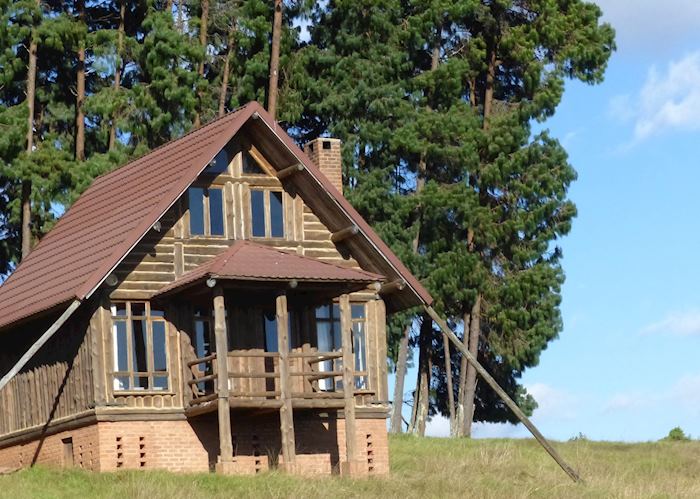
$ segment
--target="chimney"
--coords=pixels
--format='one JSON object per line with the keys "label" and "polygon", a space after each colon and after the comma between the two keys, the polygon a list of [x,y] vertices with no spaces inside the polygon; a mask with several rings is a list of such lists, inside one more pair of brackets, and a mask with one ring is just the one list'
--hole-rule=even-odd
{"label": "chimney", "polygon": [[342,176],[341,142],[340,139],[330,138],[317,138],[307,143],[304,147],[304,151],[317,166],[320,170],[341,193],[343,193]]}

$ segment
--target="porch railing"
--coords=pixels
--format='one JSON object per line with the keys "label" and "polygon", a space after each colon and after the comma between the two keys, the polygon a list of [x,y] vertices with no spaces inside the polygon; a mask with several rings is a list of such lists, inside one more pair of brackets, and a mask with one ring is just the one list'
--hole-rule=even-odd
{"label": "porch railing", "polygon": [[[342,351],[320,352],[312,350],[294,350],[288,354],[290,367],[288,384],[291,398],[307,400],[344,399],[342,363]],[[281,396],[279,363],[281,354],[274,352],[267,352],[260,350],[237,350],[227,353],[227,363],[229,383],[229,397],[234,400],[245,401],[279,400]],[[195,359],[186,364],[193,374],[188,383],[192,396],[190,405],[194,406],[215,400],[218,395],[216,364],[217,354],[213,354]],[[368,371],[354,371],[355,386],[353,388],[355,396],[366,396],[374,394],[372,390],[367,389]]]}

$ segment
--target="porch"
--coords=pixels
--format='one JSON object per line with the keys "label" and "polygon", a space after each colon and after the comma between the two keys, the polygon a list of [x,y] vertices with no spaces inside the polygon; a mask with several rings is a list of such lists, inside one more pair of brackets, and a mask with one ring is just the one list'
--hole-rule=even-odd
{"label": "porch", "polygon": [[205,268],[186,275],[161,292],[157,298],[176,308],[178,302],[192,307],[193,327],[188,333],[194,354],[182,359],[185,374],[186,414],[190,420],[210,413],[218,413],[219,454],[217,458],[217,471],[234,474],[237,470],[232,436],[236,419],[231,417],[232,411],[263,415],[279,411],[279,432],[284,470],[295,471],[296,456],[294,411],[307,410],[342,411],[345,434],[345,453],[340,460],[340,471],[351,474],[363,467],[357,452],[356,407],[376,405],[376,389],[370,382],[367,358],[365,303],[351,302],[350,292],[377,288],[382,276],[320,262],[246,242],[224,253]]}

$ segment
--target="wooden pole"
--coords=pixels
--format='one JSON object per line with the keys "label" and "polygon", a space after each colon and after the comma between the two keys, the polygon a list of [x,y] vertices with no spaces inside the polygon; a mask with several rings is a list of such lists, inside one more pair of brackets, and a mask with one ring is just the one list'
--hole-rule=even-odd
{"label": "wooden pole", "polygon": [[582,483],[583,481],[575,470],[568,465],[535,426],[501,387],[497,382],[479,362],[475,356],[467,349],[447,324],[435,311],[431,306],[424,305],[424,309],[441,329],[444,333],[475,368],[477,372],[498,395],[536,439],[574,482]]}
{"label": "wooden pole", "polygon": [[280,422],[282,450],[285,470],[293,473],[296,456],[292,401],[290,385],[289,340],[287,295],[281,292],[276,299],[276,318],[278,338],[279,361],[280,393],[281,404],[280,413]]}
{"label": "wooden pole", "polygon": [[0,392],[9,382],[29,361],[39,350],[63,325],[81,304],[81,300],[74,300],[71,304],[51,327],[40,337],[36,341],[0,381]]}
{"label": "wooden pole", "polygon": [[353,474],[357,461],[356,424],[354,386],[354,359],[352,337],[352,328],[351,311],[349,295],[343,293],[339,300],[340,316],[341,338],[343,369],[343,384],[345,427],[346,447],[346,460],[344,474]]}
{"label": "wooden pole", "polygon": [[216,353],[218,408],[218,414],[220,447],[219,464],[225,467],[227,463],[233,463],[233,452],[229,397],[228,354],[228,342],[227,335],[224,292],[222,286],[218,285],[213,288],[214,324],[214,328],[216,347]]}

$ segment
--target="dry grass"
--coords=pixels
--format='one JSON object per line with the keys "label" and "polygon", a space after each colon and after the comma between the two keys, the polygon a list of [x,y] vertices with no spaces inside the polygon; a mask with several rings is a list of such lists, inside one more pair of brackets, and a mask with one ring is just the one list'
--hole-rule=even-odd
{"label": "dry grass", "polygon": [[62,471],[37,468],[0,478],[0,496],[18,498],[52,498],[75,497],[166,499],[225,497],[339,497],[377,497],[388,498],[467,497],[500,498],[545,497],[575,498],[580,497],[622,498],[653,497],[700,497],[700,442],[673,442],[630,444],[580,441],[555,444],[563,455],[586,479],[585,485],[574,485],[534,441],[516,440],[480,440],[476,441],[398,437],[391,440],[392,473],[389,477],[360,480],[334,478],[300,478],[271,473],[255,477],[223,477],[211,475],[178,475],[156,472],[127,472],[112,474],[95,474],[77,471]]}

